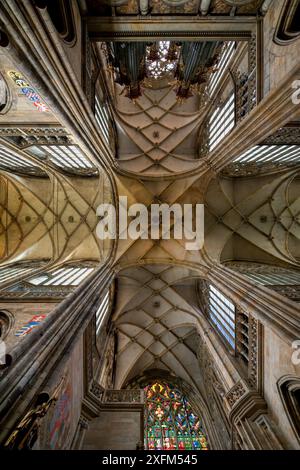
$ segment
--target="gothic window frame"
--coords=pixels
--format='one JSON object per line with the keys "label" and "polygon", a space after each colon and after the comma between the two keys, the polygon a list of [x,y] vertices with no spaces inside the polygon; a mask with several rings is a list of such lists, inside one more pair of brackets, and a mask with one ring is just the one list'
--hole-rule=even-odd
{"label": "gothic window frame", "polygon": [[11,312],[4,309],[2,310],[1,308],[0,313],[0,341],[4,341],[10,332],[14,324],[14,316]]}
{"label": "gothic window frame", "polygon": [[77,287],[95,270],[96,266],[89,266],[88,264],[85,266],[86,263],[65,263],[65,264],[50,268],[36,275],[26,279],[25,283],[34,287]]}
{"label": "gothic window frame", "polygon": [[109,145],[110,145],[110,117],[109,113],[107,109],[107,102],[106,102],[102,99],[101,99],[97,93],[95,93],[95,97],[94,112],[95,118],[99,128],[101,130],[101,134],[104,138],[105,142]]}
{"label": "gothic window frame", "polygon": [[[1,97],[1,93],[2,93],[4,99],[5,99],[5,103],[1,104],[0,102],[0,115],[4,115],[5,114],[10,110],[12,103],[12,96],[9,85],[8,84],[5,78],[1,72],[0,73],[0,99]],[[5,98],[4,97],[5,94]]]}
{"label": "gothic window frame", "polygon": [[41,144],[43,145],[31,145],[25,149],[31,155],[45,163],[52,165],[57,169],[68,172],[68,171],[80,174],[86,173],[90,174],[92,172],[96,174],[97,170],[94,164],[84,155],[79,146],[72,144],[53,144],[47,145]]}
{"label": "gothic window frame", "polygon": [[[278,380],[277,385],[278,391],[284,408],[288,419],[295,435],[297,438],[298,442],[300,442],[300,378],[296,376],[290,375],[285,375]],[[298,397],[295,396],[296,391],[298,393]]]}
{"label": "gothic window frame", "polygon": [[295,21],[296,14],[300,15],[299,14],[300,10],[300,6],[298,0],[286,0],[283,5],[281,12],[279,16],[276,28],[274,35],[273,40],[277,45],[283,46],[287,46],[299,40],[300,36],[300,27],[298,31],[294,31],[294,32],[290,29]]}
{"label": "gothic window frame", "polygon": [[260,356],[262,348],[261,325],[255,318],[240,307],[238,303],[225,295],[221,289],[217,290],[235,307],[234,324],[234,344],[230,343],[212,320],[210,312],[209,297],[209,284],[216,288],[214,284],[202,279],[199,281],[197,289],[199,302],[200,307],[212,328],[214,334],[218,337],[230,356],[234,361],[235,365],[242,375],[252,388],[260,389],[261,385],[261,373]]}
{"label": "gothic window frame", "polygon": [[222,51],[218,62],[216,67],[217,71],[211,75],[207,88],[210,96],[213,97],[214,93],[217,91],[222,80],[226,73],[229,69],[231,63],[235,55],[237,48],[237,41],[226,41]]}
{"label": "gothic window frame", "polygon": [[242,164],[254,163],[257,164],[274,163],[283,165],[286,164],[296,164],[300,163],[300,150],[299,145],[257,145],[252,147],[238,156],[234,158],[233,163]]}
{"label": "gothic window frame", "polygon": [[2,283],[8,284],[6,283],[10,282],[12,284],[16,283],[17,279],[21,276],[29,276],[31,271],[36,267],[34,263],[31,266],[30,263],[24,262],[26,263],[15,263],[4,265],[0,267],[0,290]]}
{"label": "gothic window frame", "polygon": [[[145,395],[145,448],[152,450],[171,450],[175,449],[184,450],[208,450],[208,446],[207,437],[203,428],[203,416],[199,416],[193,405],[188,398],[184,390],[176,384],[162,378],[157,378],[150,381],[144,387]],[[157,446],[159,440],[161,447]],[[152,441],[149,445],[149,440]]]}
{"label": "gothic window frame", "polygon": [[95,314],[96,324],[96,337],[98,337],[101,333],[101,328],[103,324],[107,321],[110,310],[111,304],[111,291],[109,288],[105,293],[97,309]]}
{"label": "gothic window frame", "polygon": [[108,93],[106,90],[106,84],[105,80],[102,75],[102,71],[99,70],[94,84],[93,105],[93,110],[95,119],[103,137],[105,142],[111,150],[115,153],[117,152],[117,131],[112,111],[107,97]]}
{"label": "gothic window frame", "polygon": [[208,119],[208,148],[210,152],[214,151],[222,142],[225,137],[231,133],[234,128],[236,124],[235,101],[236,103],[235,93],[233,89],[230,94],[226,97],[220,105],[215,107]]}
{"label": "gothic window frame", "polygon": [[[77,40],[77,34],[76,29],[75,18],[73,8],[73,4],[72,0],[57,0],[56,6],[61,16],[60,18],[56,18],[53,16],[53,12],[49,7],[53,8],[53,0],[35,0],[36,6],[41,9],[47,9],[48,14],[57,33],[61,39],[67,46],[72,47],[76,44]],[[62,21],[61,22],[62,29],[61,30],[58,24],[58,20]]]}
{"label": "gothic window frame", "polygon": [[41,298],[48,299],[59,299],[64,298],[72,292],[88,278],[96,268],[98,264],[93,261],[85,260],[87,261],[69,262],[63,263],[53,266],[45,265],[35,265],[38,271],[31,272],[33,267],[28,263],[24,263],[24,267],[32,268],[20,278],[16,280],[17,272],[14,279],[9,279],[3,287],[0,286],[0,296],[4,299],[8,298],[33,299]]}
{"label": "gothic window frame", "polygon": [[[212,283],[208,283],[208,295],[207,302],[208,312],[207,312],[209,320],[216,332],[230,349],[233,354],[236,350],[236,324],[237,310],[235,304],[220,290],[215,287]],[[233,316],[232,318],[230,312]]]}
{"label": "gothic window frame", "polygon": [[28,158],[21,152],[19,152],[15,149],[11,148],[8,146],[0,144],[0,169],[9,172],[13,172],[19,174],[26,174],[32,176],[48,177],[47,176],[46,172],[40,167]]}

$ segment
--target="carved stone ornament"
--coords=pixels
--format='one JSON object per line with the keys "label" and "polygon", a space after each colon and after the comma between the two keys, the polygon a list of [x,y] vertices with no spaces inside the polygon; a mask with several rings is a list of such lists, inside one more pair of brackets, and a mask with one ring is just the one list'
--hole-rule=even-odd
{"label": "carved stone ornament", "polygon": [[97,398],[101,400],[103,396],[104,392],[103,386],[102,388],[98,383],[94,381],[91,385],[90,392]]}
{"label": "carved stone ornament", "polygon": [[256,388],[258,381],[258,360],[257,356],[258,352],[258,321],[253,317],[249,315],[249,346],[248,369],[248,379],[251,387]]}
{"label": "carved stone ornament", "polygon": [[246,386],[245,388],[244,384],[240,381],[234,385],[226,395],[226,400],[228,403],[230,408],[233,408],[238,401],[247,393]]}
{"label": "carved stone ornament", "polygon": [[103,397],[103,402],[110,403],[118,402],[119,403],[144,403],[144,391],[142,390],[127,389],[123,389],[121,390],[106,390]]}
{"label": "carved stone ornament", "polygon": [[298,126],[287,126],[279,129],[273,134],[260,143],[262,145],[300,145],[300,127]]}

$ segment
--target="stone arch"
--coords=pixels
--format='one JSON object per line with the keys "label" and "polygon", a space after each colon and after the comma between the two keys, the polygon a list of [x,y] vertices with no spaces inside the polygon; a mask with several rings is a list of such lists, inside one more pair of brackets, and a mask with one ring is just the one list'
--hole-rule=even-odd
{"label": "stone arch", "polygon": [[288,375],[280,378],[277,383],[278,390],[286,412],[288,418],[292,428],[299,442],[300,442],[300,377]]}
{"label": "stone arch", "polygon": [[37,7],[42,9],[46,8],[56,30],[60,36],[63,41],[71,46],[75,45],[76,39],[76,30],[73,12],[72,3],[74,3],[70,0],[36,0],[35,3]]}
{"label": "stone arch", "polygon": [[14,317],[12,313],[8,311],[4,310],[0,310],[0,340],[3,341],[7,336],[11,330],[12,327],[14,323]]}
{"label": "stone arch", "polygon": [[173,373],[162,369],[153,368],[143,372],[127,382],[123,388],[128,389],[142,389],[151,383],[156,381],[163,381],[177,387],[187,398],[193,409],[201,419],[203,423],[203,427],[206,433],[210,449],[220,449],[220,444],[212,419],[209,409],[202,395],[197,388],[188,383],[183,379],[177,376]]}
{"label": "stone arch", "polygon": [[280,45],[288,45],[300,38],[299,18],[300,20],[300,3],[296,0],[286,0],[283,5],[282,9],[278,23],[274,36],[274,42]]}
{"label": "stone arch", "polygon": [[2,74],[0,72],[0,115],[5,114],[8,112],[11,106],[12,100],[10,90]]}

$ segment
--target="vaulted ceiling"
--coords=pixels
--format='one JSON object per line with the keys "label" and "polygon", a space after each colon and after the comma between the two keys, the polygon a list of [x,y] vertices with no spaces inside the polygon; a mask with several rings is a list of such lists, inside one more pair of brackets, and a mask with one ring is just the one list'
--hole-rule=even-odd
{"label": "vaulted ceiling", "polygon": [[[185,249],[185,240],[139,240],[116,240],[114,264],[117,279],[116,302],[112,318],[118,333],[118,345],[115,388],[122,387],[140,373],[154,368],[174,372],[196,387],[201,387],[201,373],[196,365],[197,331],[201,314],[195,286],[198,278],[206,278],[210,266],[232,261],[255,262],[300,268],[299,234],[300,195],[299,190],[299,165],[282,168],[277,173],[265,167],[236,176],[223,168],[234,158],[241,147],[265,143],[271,132],[257,138],[255,126],[249,134],[246,125],[243,137],[238,129],[231,142],[225,139],[225,153],[222,142],[211,155],[201,155],[200,147],[208,142],[202,129],[209,107],[224,102],[224,97],[211,96],[209,102],[203,88],[199,87],[202,77],[195,62],[193,78],[200,79],[185,100],[178,100],[178,90],[184,81],[181,69],[161,79],[140,80],[141,96],[137,92],[134,100],[117,76],[116,69],[123,80],[131,76],[137,78],[144,62],[137,64],[135,54],[128,54],[118,68],[111,65],[105,53],[107,42],[117,40],[120,50],[145,40],[144,49],[163,39],[176,41],[178,49],[193,39],[196,52],[201,41],[210,47],[213,41],[235,40],[242,46],[237,49],[242,68],[233,70],[238,74],[256,72],[260,65],[255,33],[259,32],[257,17],[271,2],[260,0],[108,0],[104,2],[87,0],[84,12],[87,31],[100,64],[102,84],[114,121],[116,155],[111,152],[89,111],[89,126],[83,130],[86,103],[79,91],[69,100],[66,89],[63,103],[56,107],[52,94],[47,110],[39,111],[33,106],[34,91],[21,92],[20,87],[7,73],[15,67],[8,52],[0,52],[1,64],[11,99],[7,114],[0,115],[0,143],[19,152],[20,160],[25,154],[32,166],[40,168],[40,173],[9,172],[2,165],[0,193],[2,262],[9,262],[49,259],[55,262],[92,260],[98,263],[103,261],[113,243],[101,243],[94,233],[97,223],[96,208],[102,202],[111,202],[118,196],[127,196],[128,204],[141,203],[149,207],[154,203],[205,204],[205,240],[202,250],[190,251]],[[54,142],[60,145],[81,145],[82,156],[92,165],[91,175],[69,168],[58,168],[49,156],[32,150],[32,146],[46,146]],[[225,94],[234,88],[233,73],[222,84]],[[66,108],[75,123],[73,135],[67,128]],[[275,132],[279,120],[273,103],[271,126]],[[212,61],[207,68],[211,74],[216,64]],[[282,143],[290,144],[286,134]],[[104,166],[111,182],[105,175]]]}
{"label": "vaulted ceiling", "polygon": [[[165,265],[149,265],[122,270],[118,278],[118,296],[113,318],[118,334],[117,366],[115,384],[118,389],[141,373],[154,368],[175,372],[192,385],[199,387],[201,380],[197,359],[197,329],[199,310],[197,306],[197,300],[192,271]],[[186,292],[186,297],[190,300],[185,300],[180,289]]]}
{"label": "vaulted ceiling", "polygon": [[117,94],[116,113],[116,119],[118,131],[118,155],[120,166],[126,170],[141,175],[149,175],[160,176],[173,174],[191,170],[198,165],[197,157],[198,137],[199,128],[203,114],[199,108],[199,97],[195,96],[183,104],[179,104],[174,91],[167,83],[165,87],[156,89],[148,88],[143,94],[141,98],[134,103],[130,101],[123,95]]}
{"label": "vaulted ceiling", "polygon": [[95,232],[98,221],[96,214],[96,210],[99,204],[109,200],[109,186],[102,176],[90,178],[87,185],[81,178],[71,178],[58,174],[43,178],[18,176],[6,173],[1,175],[0,192],[1,230],[0,236],[2,262],[9,263],[46,259],[50,262],[59,262],[87,260],[102,262],[106,257],[109,244],[98,239]]}

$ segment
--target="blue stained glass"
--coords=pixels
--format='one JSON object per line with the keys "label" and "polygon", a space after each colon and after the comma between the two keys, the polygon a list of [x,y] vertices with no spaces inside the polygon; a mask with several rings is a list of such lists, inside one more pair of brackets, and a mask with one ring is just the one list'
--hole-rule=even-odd
{"label": "blue stained glass", "polygon": [[149,385],[145,388],[146,402],[145,425],[145,449],[170,450],[176,449],[183,450],[208,450],[208,446],[206,436],[204,435],[199,417],[193,412],[190,404],[180,390],[164,381],[158,381]]}

